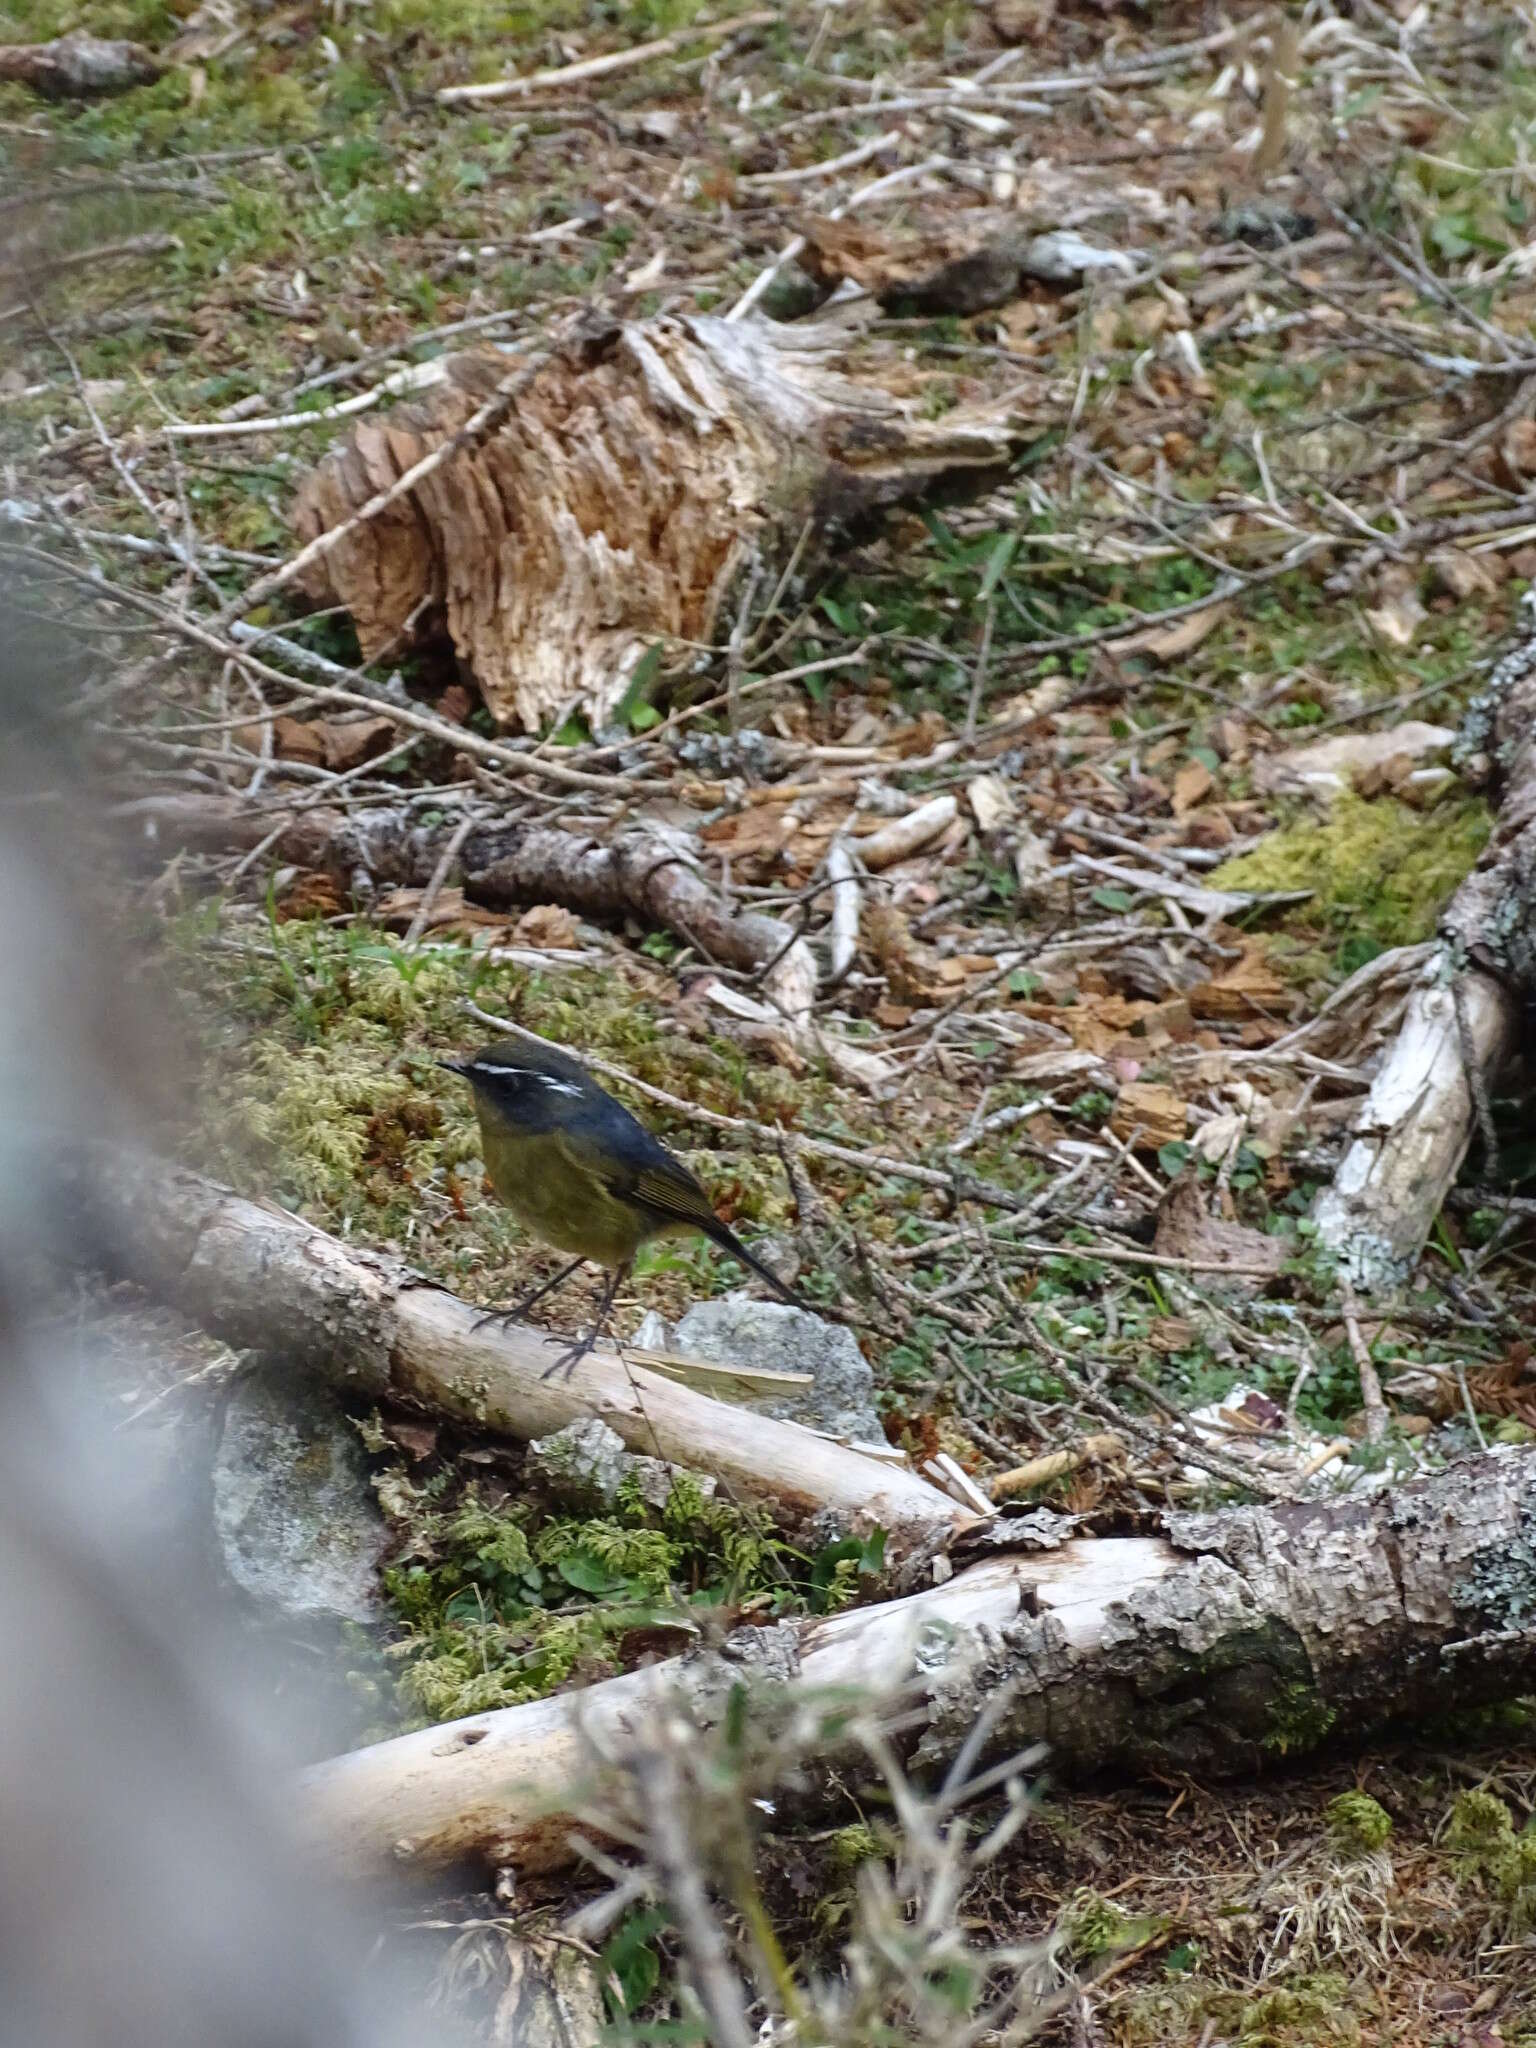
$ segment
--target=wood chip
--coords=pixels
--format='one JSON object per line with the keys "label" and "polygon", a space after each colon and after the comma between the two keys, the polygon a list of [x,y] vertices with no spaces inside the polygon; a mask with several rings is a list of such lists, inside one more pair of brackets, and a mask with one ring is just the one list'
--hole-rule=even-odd
{"label": "wood chip", "polygon": [[1166,1144],[1181,1141],[1187,1136],[1186,1103],[1174,1090],[1160,1083],[1132,1081],[1121,1086],[1110,1122],[1111,1130],[1124,1141],[1145,1150],[1156,1150]]}

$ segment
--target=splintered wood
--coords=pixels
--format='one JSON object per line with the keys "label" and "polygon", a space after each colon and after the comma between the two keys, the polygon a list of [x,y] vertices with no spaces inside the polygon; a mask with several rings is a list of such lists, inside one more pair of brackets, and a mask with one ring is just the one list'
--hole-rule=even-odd
{"label": "splintered wood", "polygon": [[600,725],[614,709],[646,648],[663,638],[710,643],[739,574],[792,548],[808,519],[815,526],[903,498],[955,469],[986,469],[1006,456],[1009,434],[1001,418],[952,413],[930,422],[867,378],[855,380],[830,365],[849,337],[845,329],[672,316],[643,323],[597,323],[538,368],[501,425],[460,448],[380,512],[359,520],[360,510],[468,424],[520,367],[496,351],[470,350],[447,359],[442,382],[423,399],[362,423],[305,479],[295,507],[294,526],[305,542],[341,534],[310,568],[304,587],[316,602],[346,605],[368,660],[445,630],[500,726],[535,731],[575,704]]}

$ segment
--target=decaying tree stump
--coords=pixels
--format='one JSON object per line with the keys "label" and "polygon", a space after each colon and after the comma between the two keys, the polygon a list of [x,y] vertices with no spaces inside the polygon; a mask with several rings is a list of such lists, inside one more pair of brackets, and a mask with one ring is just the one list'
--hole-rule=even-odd
{"label": "decaying tree stump", "polygon": [[1521,641],[1493,670],[1487,687],[1470,710],[1460,745],[1467,779],[1486,783],[1500,798],[1495,828],[1475,867],[1455,893],[1441,920],[1440,940],[1422,972],[1395,1043],[1377,1073],[1334,1181],[1315,1206],[1321,1241],[1337,1253],[1355,1284],[1373,1291],[1393,1287],[1411,1270],[1467,1151],[1490,1082],[1520,1042],[1522,1013],[1536,1002],[1536,604],[1522,603]]}
{"label": "decaying tree stump", "polygon": [[529,1869],[571,1861],[568,1818],[591,1782],[594,1757],[642,1745],[652,1716],[670,1706],[711,1725],[744,1679],[800,1698],[901,1695],[905,1747],[913,1768],[944,1769],[988,1712],[987,1755],[1004,1757],[1046,1740],[1053,1771],[1245,1772],[1401,1715],[1419,1715],[1526,1691],[1536,1682],[1536,1452],[1491,1454],[1371,1498],[1169,1516],[1167,1537],[1072,1539],[1054,1549],[990,1558],[931,1591],[810,1623],[738,1631],[719,1652],[678,1659],[567,1694],[413,1733],[314,1767],[301,1781],[299,1821],[324,1856],[355,1874],[402,1865],[429,1868],[475,1855]]}
{"label": "decaying tree stump", "polygon": [[[575,702],[600,724],[616,704],[646,647],[665,636],[711,643],[723,602],[746,563],[792,548],[808,519],[816,529],[918,492],[947,471],[987,469],[1007,455],[1008,431],[1002,418],[953,412],[932,422],[867,379],[854,380],[831,367],[847,329],[672,315],[637,324],[600,318],[536,370],[502,424],[452,455],[412,490],[338,540],[315,563],[306,586],[316,601],[345,604],[369,659],[407,634],[445,629],[501,726],[535,731]],[[303,483],[293,518],[305,543],[345,525],[371,499],[462,428],[520,367],[496,351],[470,350],[446,359],[442,383],[424,399],[362,423]]]}

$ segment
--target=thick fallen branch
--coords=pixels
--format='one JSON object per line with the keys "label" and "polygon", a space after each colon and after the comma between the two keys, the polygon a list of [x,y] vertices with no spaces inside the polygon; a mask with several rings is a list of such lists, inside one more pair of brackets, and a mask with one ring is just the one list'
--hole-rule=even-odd
{"label": "thick fallen branch", "polygon": [[308,545],[337,534],[306,583],[316,600],[347,605],[367,657],[413,633],[445,628],[498,723],[533,731],[576,701],[599,724],[608,718],[646,649],[662,638],[712,643],[722,603],[749,563],[790,549],[803,528],[890,504],[954,470],[984,471],[1006,457],[1011,429],[1001,417],[922,419],[918,407],[831,368],[847,329],[675,315],[636,324],[594,319],[587,331],[531,370],[514,408],[372,517],[359,514],[471,420],[507,379],[508,358],[485,350],[447,358],[442,382],[424,399],[362,424],[307,479],[295,508],[295,526]]}
{"label": "thick fallen branch", "polygon": [[548,1435],[581,1416],[598,1415],[634,1450],[715,1475],[739,1502],[761,1504],[792,1525],[827,1510],[836,1522],[865,1530],[882,1526],[902,1549],[939,1541],[976,1520],[905,1467],[871,1458],[799,1426],[719,1402],[602,1349],[592,1353],[570,1377],[543,1378],[566,1340],[515,1322],[478,1326],[483,1313],[388,1257],[349,1246],[285,1212],[246,1201],[211,1182],[149,1160],[95,1158],[75,1178],[81,1222],[105,1264],[186,1311],[229,1342],[281,1355],[350,1392],[411,1403],[524,1441]]}
{"label": "thick fallen branch", "polygon": [[1166,1538],[1070,1540],[1054,1551],[991,1558],[932,1591],[810,1624],[737,1632],[723,1651],[671,1661],[559,1697],[414,1733],[313,1767],[301,1780],[301,1825],[332,1861],[357,1874],[399,1863],[433,1867],[475,1854],[528,1869],[570,1860],[567,1815],[584,1800],[596,1756],[643,1747],[646,1724],[666,1700],[710,1724],[746,1676],[813,1694],[850,1687],[872,1700],[901,1688],[907,1745],[915,1767],[947,1765],[986,1712],[988,1754],[1006,1756],[1044,1739],[1056,1770],[1239,1773],[1384,1721],[1517,1694],[1536,1683],[1536,1452],[1494,1454],[1369,1499],[1171,1517]]}
{"label": "thick fallen branch", "polygon": [[1477,1124],[1487,1125],[1487,1089],[1520,1040],[1522,1008],[1536,1001],[1536,616],[1527,604],[1521,643],[1497,665],[1463,732],[1469,777],[1489,780],[1502,794],[1495,829],[1476,866],[1456,892],[1441,921],[1441,939],[1421,974],[1396,1042],[1386,1056],[1354,1126],[1353,1140],[1332,1184],[1315,1205],[1320,1241],[1337,1253],[1354,1285],[1373,1291],[1392,1288],[1412,1269],[1460,1167]]}
{"label": "thick fallen branch", "polygon": [[[875,1057],[817,1031],[812,1015],[818,977],[810,946],[774,917],[733,907],[697,870],[697,848],[688,834],[652,825],[621,831],[609,842],[530,823],[489,821],[464,833],[453,857],[468,902],[494,909],[555,902],[587,918],[613,920],[629,916],[670,931],[694,949],[705,963],[761,975],[761,992],[798,1043],[825,1054],[843,1078],[867,1082],[882,1065]],[[366,901],[383,888],[425,888],[435,877],[442,854],[461,827],[451,821],[424,825],[405,807],[380,806],[347,813],[321,806],[284,816],[251,812],[229,798],[176,794],[139,804],[132,814],[152,826],[157,851],[165,842],[217,848],[265,846],[274,862],[289,861],[329,873],[349,896]]]}

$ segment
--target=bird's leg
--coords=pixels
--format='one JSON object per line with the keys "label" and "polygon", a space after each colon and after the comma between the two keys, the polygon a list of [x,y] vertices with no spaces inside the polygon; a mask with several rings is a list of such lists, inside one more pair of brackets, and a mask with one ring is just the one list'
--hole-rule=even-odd
{"label": "bird's leg", "polygon": [[586,1261],[578,1256],[565,1265],[550,1279],[521,1296],[508,1306],[491,1310],[481,1316],[472,1327],[476,1333],[490,1323],[508,1321],[521,1317],[538,1302],[559,1289]]}
{"label": "bird's leg", "polygon": [[620,1287],[632,1269],[632,1261],[612,1270],[599,1310],[597,1321],[590,1332],[570,1347],[548,1368],[541,1374],[541,1379],[548,1379],[558,1372],[568,1379],[576,1367],[592,1350],[600,1337],[605,1334],[607,1323]]}

